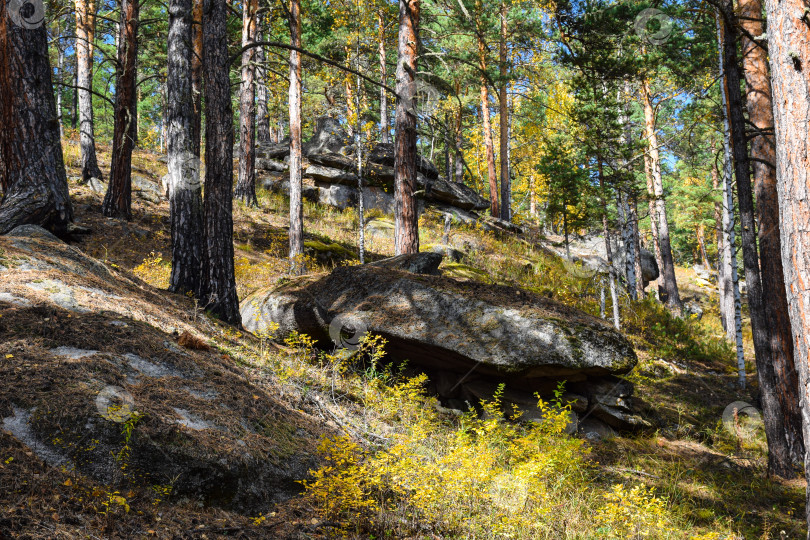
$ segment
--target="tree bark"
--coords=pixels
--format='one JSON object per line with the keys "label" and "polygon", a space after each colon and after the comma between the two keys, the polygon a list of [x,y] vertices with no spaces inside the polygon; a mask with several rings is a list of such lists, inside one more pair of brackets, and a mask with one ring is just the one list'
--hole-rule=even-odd
{"label": "tree bark", "polygon": [[507,39],[508,35],[507,24],[507,3],[502,0],[500,6],[500,30],[499,53],[499,69],[500,83],[498,96],[499,102],[499,132],[500,192],[501,199],[500,208],[500,218],[505,221],[510,221],[511,215],[509,146],[509,109],[506,78],[508,74],[507,57]]}
{"label": "tree bark", "polygon": [[[795,464],[802,462],[805,451],[801,429],[800,399],[797,375],[794,362],[791,329],[781,256],[782,247],[779,231],[779,210],[776,179],[776,149],[772,134],[774,126],[772,93],[768,65],[767,51],[743,34],[742,41],[743,64],[746,86],[746,98],[749,120],[758,129],[751,140],[752,171],[755,191],[763,306],[771,354],[771,370],[757,370],[760,387],[771,387],[770,393],[777,397],[779,410],[771,420],[777,424],[772,430],[774,440],[769,440],[769,472],[786,478],[793,477]],[[740,24],[752,37],[765,34],[761,0],[739,0]]]}
{"label": "tree bark", "polygon": [[97,160],[95,145],[93,108],[92,104],[93,68],[93,57],[96,17],[96,5],[95,0],[76,0],[75,5],[77,40],[76,38],[77,78],[78,108],[80,136],[80,144],[82,167],[82,181],[86,182],[91,178],[103,179]]}
{"label": "tree bark", "polygon": [[634,192],[629,205],[631,222],[633,229],[634,257],[634,270],[636,278],[635,287],[636,285],[636,299],[641,299],[645,297],[645,283],[643,277],[642,261],[640,237],[638,222],[637,196]]}
{"label": "tree bark", "polygon": [[[302,157],[301,134],[301,67],[300,52],[291,49],[290,54],[289,118],[290,132],[290,223],[289,230],[291,274],[300,275],[306,271],[304,256],[302,189]],[[289,23],[291,38],[291,46],[301,48],[301,33],[300,0],[290,0],[289,7]]]}
{"label": "tree bark", "polygon": [[[380,79],[381,85],[386,85],[387,73],[385,38],[385,13],[383,9],[378,10],[378,34],[379,48],[378,48],[380,72]],[[380,91],[380,116],[381,142],[385,144],[390,143],[390,129],[388,117],[388,104],[386,89],[381,86]]]}
{"label": "tree bark", "polygon": [[0,234],[5,234],[20,224],[38,224],[58,234],[65,235],[73,217],[60,141],[48,53],[47,26],[41,25],[29,28],[20,26],[9,18],[8,0],[0,0],[0,126],[0,164],[0,185],[3,189],[3,196],[0,202]]}
{"label": "tree bark", "polygon": [[204,240],[202,274],[198,295],[204,307],[225,322],[240,326],[241,320],[235,282],[234,265],[232,207],[233,171],[233,115],[231,103],[229,70],[230,64],[227,35],[227,21],[229,10],[226,0],[208,0],[203,11],[203,67],[205,102],[205,158],[206,166],[204,196]]}
{"label": "tree bark", "polygon": [[682,311],[682,305],[675,275],[674,266],[670,242],[669,228],[661,174],[659,153],[654,110],[648,82],[644,78],[641,83],[648,148],[652,169],[653,191],[655,203],[655,213],[657,220],[658,241],[660,249],[662,285],[666,298],[666,303],[671,311],[679,315]]}
{"label": "tree bark", "polygon": [[[256,92],[257,114],[256,112],[257,132],[257,144],[267,144],[271,142],[270,125],[270,121],[268,107],[268,91],[266,79],[266,72],[265,65],[266,59],[263,47],[256,47],[256,80],[257,78]],[[264,41],[262,30],[258,27],[257,31],[258,41]]]}
{"label": "tree bark", "polygon": [[[62,88],[61,84],[56,88],[56,108],[60,139],[64,139],[62,104]],[[63,50],[57,43],[57,58],[58,56],[57,73],[58,83],[63,83],[64,75],[64,59],[65,55]]]}
{"label": "tree bark", "polygon": [[[601,193],[602,220],[608,270],[609,287],[611,296],[613,320],[614,326],[616,330],[620,330],[620,314],[619,310],[617,282],[615,267],[613,263],[613,258],[607,209],[607,196],[602,162],[599,158],[598,165],[599,182]],[[566,246],[568,245],[566,229]]]}
{"label": "tree bark", "polygon": [[[255,126],[256,122],[255,113],[255,64],[256,50],[254,46],[242,52],[240,99],[240,154],[238,174],[238,179],[234,196],[249,206],[257,206],[255,179]],[[244,47],[256,41],[256,13],[258,6],[257,0],[244,0],[243,5],[242,46]]]}
{"label": "tree bark", "polygon": [[192,29],[192,0],[172,0],[169,6],[168,63],[167,78],[168,162],[172,257],[172,265],[169,291],[185,294],[199,290],[202,252],[203,215],[199,160],[194,153],[195,147],[193,138],[194,118],[194,105],[191,74],[193,52]]}
{"label": "tree bark", "polygon": [[418,218],[415,193],[416,189],[416,166],[417,120],[415,106],[417,59],[421,0],[399,0],[398,60],[396,73],[398,98],[396,104],[395,129],[395,198],[394,203],[395,225],[395,251],[397,255],[419,252]]}
{"label": "tree bark", "polygon": [[107,191],[103,202],[102,211],[104,216],[122,218],[128,220],[132,219],[131,206],[131,159],[135,141],[136,129],[137,36],[139,12],[139,0],[121,0],[121,18],[118,53],[118,66],[116,82],[116,94],[114,116],[114,126],[110,177]]}
{"label": "tree bark", "polygon": [[718,15],[719,72],[722,82],[722,90],[721,94],[724,142],[723,217],[723,258],[724,274],[723,293],[725,297],[725,311],[724,316],[727,328],[726,332],[729,340],[736,345],[738,377],[738,384],[742,390],[746,385],[746,379],[742,338],[741,301],[735,242],[733,188],[732,184],[733,168],[732,136],[729,115],[726,60],[724,41],[725,37],[722,21]]}
{"label": "tree bark", "polygon": [[[499,217],[500,213],[498,185],[495,168],[495,163],[493,143],[490,119],[489,98],[488,89],[485,78],[482,74],[480,91],[482,122],[482,126],[487,165],[487,172],[491,202],[491,215],[495,217]],[[482,64],[480,69],[485,70],[485,60],[482,55],[481,60]]]}
{"label": "tree bark", "polygon": [[201,150],[201,135],[203,79],[202,65],[203,51],[203,4],[204,0],[193,0],[192,15],[193,20],[192,37],[191,80],[193,100],[192,142],[194,155],[199,157]]}
{"label": "tree bark", "polygon": [[457,111],[455,126],[455,147],[454,170],[453,180],[459,183],[463,183],[463,178],[464,166],[462,152],[463,139],[462,124],[462,116],[463,112],[461,103]]}
{"label": "tree bark", "polygon": [[[795,365],[798,373],[800,401],[804,440],[810,441],[810,310],[810,290],[805,283],[810,273],[810,192],[810,124],[807,117],[810,106],[810,67],[807,63],[810,58],[810,31],[804,18],[805,6],[801,0],[767,0],[769,55],[772,77],[775,123],[776,171],[782,240],[782,259],[794,347]],[[810,452],[805,452],[805,475],[810,478]],[[806,519],[810,525],[810,485],[808,485],[808,503],[806,507]]]}

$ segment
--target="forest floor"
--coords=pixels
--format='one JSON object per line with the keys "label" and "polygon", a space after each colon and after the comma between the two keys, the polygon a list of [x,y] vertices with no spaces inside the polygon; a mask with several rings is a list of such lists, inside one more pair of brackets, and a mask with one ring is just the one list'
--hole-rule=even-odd
{"label": "forest floor", "polygon": [[[737,389],[733,350],[723,339],[716,302],[690,269],[678,268],[677,275],[682,294],[699,302],[704,310],[702,319],[673,319],[652,300],[637,302],[622,298],[623,330],[636,348],[640,364],[629,376],[636,386],[636,402],[657,427],[650,432],[586,442],[590,471],[584,508],[556,510],[567,524],[565,538],[612,538],[588,521],[619,484],[649,488],[666,503],[667,533],[645,537],[705,539],[804,539],[804,479],[784,480],[767,477],[766,448],[761,427],[742,418],[723,423],[725,409],[736,400],[756,404],[757,387],[754,366],[747,362],[747,391]],[[295,498],[254,517],[170,500],[156,502],[126,494],[126,509],[91,504],[94,492],[105,488],[72,472],[48,466],[16,439],[0,430],[0,539],[12,523],[16,528],[13,537],[42,538],[63,537],[257,538],[264,537],[314,538],[335,536],[329,517],[307,498]],[[322,434],[340,432],[343,419],[375,417],[362,406],[368,382],[345,374],[340,382],[349,398],[334,403],[336,412],[325,415],[303,397],[335,385],[335,374],[316,364],[298,365],[305,356],[213,323],[197,323],[193,300],[162,292],[168,283],[171,251],[167,202],[153,203],[133,197],[133,220],[129,223],[101,217],[102,195],[72,181],[70,187],[77,222],[93,231],[74,245],[94,257],[149,284],[150,292],[167,298],[177,308],[165,312],[178,318],[174,327],[192,326],[255,384],[278,396],[297,401],[299,409],[322,425]],[[555,298],[591,313],[599,313],[595,283],[576,275],[543,248],[541,234],[530,230],[523,236],[499,236],[459,225],[452,230],[452,244],[471,248],[466,264],[443,264],[447,275],[520,286],[535,291],[551,292]],[[287,268],[287,201],[283,196],[260,191],[258,208],[234,206],[234,239],[239,298],[284,279]],[[355,264],[357,215],[305,202],[305,226],[310,272],[327,271],[338,264]],[[158,183],[166,171],[157,154],[136,151],[132,173]],[[420,220],[421,245],[440,243],[444,222],[428,211]],[[393,255],[391,240],[383,235],[367,237],[370,259]],[[360,527],[342,528],[341,536],[380,537]],[[109,153],[100,147],[101,170],[108,170]],[[431,531],[410,535],[414,538],[437,538],[443,535]],[[76,160],[68,159],[69,175],[77,176]],[[749,332],[746,336],[746,358],[753,358]],[[378,414],[377,424],[393,423]],[[85,494],[77,498],[79,481]],[[527,260],[534,268],[526,272]]]}

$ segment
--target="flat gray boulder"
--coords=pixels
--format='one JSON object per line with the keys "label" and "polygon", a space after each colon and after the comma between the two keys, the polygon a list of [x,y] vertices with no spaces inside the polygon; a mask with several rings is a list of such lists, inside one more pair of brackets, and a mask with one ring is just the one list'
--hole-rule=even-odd
{"label": "flat gray boulder", "polygon": [[[399,269],[389,263],[388,267],[366,265],[337,268],[328,275],[309,276],[278,287],[259,290],[243,301],[241,312],[245,327],[252,332],[263,333],[277,324],[276,337],[282,338],[292,331],[308,334],[325,347],[331,347],[330,327],[350,321],[353,328],[384,336],[388,341],[387,352],[393,360],[407,360],[422,367],[463,373],[473,369],[478,373],[522,379],[560,377],[575,380],[593,376],[628,373],[636,364],[637,359],[629,340],[599,319],[535,294],[511,287],[457,281],[451,278],[413,274]],[[422,253],[428,257],[440,254]]]}

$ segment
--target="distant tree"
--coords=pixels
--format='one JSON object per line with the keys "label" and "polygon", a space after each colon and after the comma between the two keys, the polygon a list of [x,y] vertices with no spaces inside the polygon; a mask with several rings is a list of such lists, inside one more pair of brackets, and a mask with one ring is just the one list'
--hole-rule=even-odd
{"label": "distant tree", "polygon": [[92,101],[93,85],[93,61],[96,25],[96,0],[76,0],[75,4],[76,26],[76,39],[75,43],[76,55],[76,89],[80,136],[80,145],[82,168],[82,181],[86,182],[91,178],[104,179],[97,161],[95,143],[95,127]]}
{"label": "distant tree", "polygon": [[419,249],[418,220],[416,199],[417,121],[415,97],[416,91],[415,77],[417,69],[421,0],[399,0],[399,16],[398,57],[396,75],[396,91],[398,95],[396,106],[395,133],[395,195],[394,204],[395,226],[395,254],[417,253]]}
{"label": "distant tree", "polygon": [[118,58],[111,167],[109,183],[102,207],[104,216],[131,219],[131,160],[137,132],[137,53],[140,0],[121,0],[121,21],[118,42]]}
{"label": "distant tree", "polygon": [[[240,106],[239,135],[239,161],[238,178],[234,196],[250,206],[257,206],[256,189],[255,149],[256,137],[256,109],[255,104],[256,88],[255,84],[256,74],[256,47],[250,47],[242,51],[241,82],[239,98]],[[257,20],[258,0],[243,0],[242,47],[256,42],[257,34]]]}
{"label": "distant tree", "polygon": [[64,165],[51,77],[46,28],[38,21],[28,21],[24,13],[12,12],[9,0],[0,0],[0,100],[0,186],[4,192],[0,204],[0,234],[6,233],[18,225],[29,223],[43,226],[58,234],[66,234],[73,217]]}
{"label": "distant tree", "polygon": [[291,50],[289,60],[289,113],[290,135],[290,159],[289,163],[290,177],[290,215],[289,238],[290,246],[289,255],[292,275],[301,275],[306,271],[304,255],[302,188],[302,147],[301,124],[301,61],[300,54],[297,49],[301,49],[301,23],[300,0],[290,0],[288,17],[289,21]]}

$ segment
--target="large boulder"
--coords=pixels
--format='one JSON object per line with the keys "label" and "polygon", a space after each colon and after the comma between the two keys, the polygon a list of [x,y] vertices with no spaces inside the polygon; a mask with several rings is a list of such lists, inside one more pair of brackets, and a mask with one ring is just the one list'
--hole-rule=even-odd
{"label": "large boulder", "polygon": [[[368,154],[368,161],[374,163],[390,167],[394,166],[395,160],[394,143],[377,143]],[[439,172],[435,165],[427,159],[421,156],[417,156],[417,171],[429,179],[435,179],[439,177]]]}
{"label": "large boulder", "polygon": [[248,331],[263,332],[277,324],[279,337],[294,331],[308,334],[324,345],[330,345],[329,327],[336,317],[357,320],[367,331],[387,337],[390,357],[429,367],[464,372],[474,368],[478,373],[505,376],[517,381],[541,377],[574,377],[626,373],[634,367],[637,360],[632,347],[625,337],[598,319],[544,297],[515,288],[454,280],[435,276],[416,275],[388,267],[366,265],[336,268],[331,274],[311,277],[274,288],[259,290],[242,303],[242,318]]}
{"label": "large boulder", "polygon": [[303,153],[307,156],[328,152],[339,153],[341,149],[351,144],[348,135],[336,118],[330,117],[322,117],[317,119],[314,134],[302,147]]}

